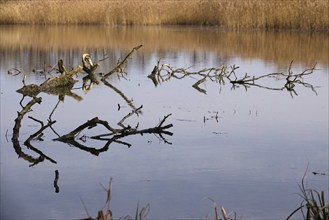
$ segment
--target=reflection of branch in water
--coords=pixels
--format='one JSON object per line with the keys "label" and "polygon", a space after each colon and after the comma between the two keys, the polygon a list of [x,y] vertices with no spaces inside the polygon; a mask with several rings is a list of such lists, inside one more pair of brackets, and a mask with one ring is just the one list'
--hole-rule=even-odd
{"label": "reflection of branch in water", "polygon": [[[130,148],[131,144],[119,140],[125,137],[138,134],[152,134],[159,135],[162,140],[166,143],[172,144],[166,140],[163,136],[163,134],[171,136],[174,134],[166,130],[173,126],[172,124],[164,125],[165,120],[171,115],[166,115],[163,119],[157,126],[150,128],[138,130],[137,127],[133,128],[130,126],[124,126],[124,128],[119,129],[115,129],[109,125],[107,121],[100,120],[96,117],[86,122],[67,134],[53,140],[59,141],[70,144],[80,149],[84,150],[93,154],[97,156],[102,152],[107,151],[109,147],[113,142],[128,146]],[[92,136],[91,139],[99,140],[108,142],[102,148],[98,149],[84,146],[76,141],[76,136],[82,131],[87,128],[90,129],[100,124],[104,126],[110,133]]]}
{"label": "reflection of branch in water", "polygon": [[[161,122],[157,126],[150,128],[138,130],[136,126],[136,128],[132,128],[131,126],[127,126],[123,129],[119,129],[118,132],[114,133],[110,133],[106,134],[98,135],[91,137],[92,139],[103,140],[116,140],[127,136],[139,134],[143,135],[144,134],[152,134],[159,135],[162,141],[163,140],[165,143],[172,144],[166,140],[163,136],[162,134],[165,134],[171,136],[173,135],[173,132],[165,131],[173,126],[172,124],[164,125],[163,127],[163,125],[165,121],[171,114],[168,115],[164,116],[164,117]],[[109,136],[111,137],[109,138],[105,138]]]}
{"label": "reflection of branch in water", "polygon": [[[132,101],[127,98],[124,93],[107,81],[106,79],[114,73],[122,74],[123,73],[123,69],[126,67],[128,59],[132,56],[134,52],[135,52],[143,46],[141,45],[134,47],[126,56],[122,61],[118,61],[117,66],[113,68],[110,72],[106,73],[101,79],[102,82],[107,86],[113,90],[122,97],[129,106],[135,111],[137,110]],[[137,111],[137,113],[142,113],[141,111]]]}
{"label": "reflection of branch in water", "polygon": [[[89,55],[90,54],[83,54],[82,57],[83,69],[88,75],[83,78],[83,83],[82,88],[85,93],[86,93],[91,90],[94,83],[99,84],[95,71],[99,65],[100,64],[94,64],[92,60]],[[122,74],[125,67],[127,63],[128,59],[135,51],[139,49],[139,48],[143,46],[141,45],[132,49],[132,51],[120,62],[118,62],[117,66],[108,73],[104,75],[101,79],[102,82],[107,86],[113,90],[122,97],[125,101],[132,109],[136,111],[136,107],[133,105],[132,100],[129,100],[122,91],[121,91],[106,80],[107,77],[114,73],[120,73]],[[90,81],[89,85],[87,85],[88,80],[89,81]],[[137,113],[141,113],[143,112],[139,112]]]}
{"label": "reflection of branch in water", "polygon": [[160,67],[160,60],[154,68],[152,72],[152,73],[147,77],[151,79],[155,86],[162,82],[168,81],[173,78],[178,79],[182,79],[188,77],[194,78],[197,77],[201,77],[191,86],[200,92],[206,94],[206,90],[203,89],[199,87],[200,84],[204,82],[208,79],[219,83],[224,83],[223,78],[224,75],[230,72],[225,71],[227,70],[226,66],[221,66],[214,68],[205,68],[198,71],[190,71],[188,70],[192,67],[184,68],[174,68],[168,64],[162,64]]}
{"label": "reflection of branch in water", "polygon": [[[214,68],[205,68],[201,70],[197,71],[189,71],[188,68],[173,68],[168,64],[164,64],[160,65],[160,59],[157,64],[152,71],[148,78],[150,78],[154,84],[156,86],[162,82],[170,80],[171,78],[182,79],[186,77],[198,77],[197,81],[191,86],[202,93],[206,94],[206,90],[200,88],[200,84],[201,84],[207,80],[221,84],[225,84],[225,79],[229,80],[232,85],[233,90],[234,89],[241,85],[246,89],[250,88],[252,86],[265,89],[272,90],[286,90],[290,92],[291,96],[296,95],[295,86],[297,85],[301,85],[307,88],[310,88],[315,94],[316,92],[314,86],[308,83],[304,82],[303,77],[309,75],[313,73],[315,69],[315,65],[311,68],[306,69],[302,73],[296,74],[292,72],[292,65],[293,61],[291,61],[288,69],[288,73],[272,73],[259,76],[250,76],[246,74],[241,78],[239,79],[236,74],[235,70],[239,68],[234,65],[228,70],[227,66],[222,66]],[[286,80],[284,85],[280,87],[275,87],[263,85],[259,82],[262,79],[274,78],[272,77],[283,78]]]}
{"label": "reflection of branch in water", "polygon": [[48,122],[45,126],[42,121],[35,119],[32,117],[28,117],[31,119],[40,123],[41,124],[41,128],[33,134],[26,140],[25,139],[24,145],[25,145],[30,149],[36,152],[44,158],[50,161],[51,162],[56,164],[57,162],[44,154],[43,153],[43,152],[36,148],[32,146],[31,141],[37,137],[42,134],[42,132],[53,124],[57,122],[55,121],[48,121]]}
{"label": "reflection of branch in water", "polygon": [[83,130],[87,128],[90,129],[96,126],[99,124],[103,125],[104,127],[114,133],[118,132],[119,131],[115,129],[110,126],[107,121],[105,121],[99,120],[97,117],[92,119],[81,125],[74,130],[67,134],[54,139],[56,141],[60,141],[74,146],[82,150],[89,152],[94,155],[98,156],[100,152],[106,151],[107,150],[110,143],[108,141],[105,146],[100,149],[98,149],[90,147],[85,146],[81,144],[75,140],[76,136]]}
{"label": "reflection of branch in water", "polygon": [[[243,78],[239,79],[238,80],[234,72],[235,81],[230,79],[230,81],[233,85],[234,89],[236,84],[243,85],[246,89],[250,87],[251,86],[272,90],[281,90],[281,91],[285,90],[289,91],[292,97],[294,96],[292,95],[298,95],[296,91],[295,90],[295,86],[297,85],[301,85],[305,87],[306,88],[310,88],[316,95],[317,93],[314,87],[314,86],[308,83],[304,82],[303,77],[309,75],[313,73],[316,67],[316,65],[310,68],[306,69],[301,73],[297,74],[293,73],[291,68],[292,68],[293,61],[291,61],[291,62],[288,69],[288,73],[272,73],[264,75],[257,77],[254,76],[252,77],[246,74]],[[268,78],[271,77],[281,77],[285,78],[286,81],[283,87],[270,87],[261,85],[256,83],[256,81],[257,81],[264,78]]]}
{"label": "reflection of branch in water", "polygon": [[55,176],[54,183],[55,193],[59,193],[58,178],[59,180],[59,171],[57,170],[55,170]]}
{"label": "reflection of branch in water", "polygon": [[[142,104],[142,106],[138,107],[140,108],[134,109],[121,119],[117,124],[123,128],[127,128],[126,129],[130,127],[125,126],[123,123],[124,121],[130,117],[135,114],[136,114],[138,117],[140,112],[141,114],[141,110],[143,106]],[[138,126],[137,124],[136,129]]]}
{"label": "reflection of branch in water", "polygon": [[37,163],[43,160],[44,159],[40,156],[39,158],[35,158],[23,152],[18,139],[21,125],[21,122],[25,114],[30,111],[31,108],[34,104],[39,103],[40,105],[41,101],[41,98],[35,97],[28,103],[23,108],[18,114],[17,118],[15,120],[15,124],[13,129],[13,133],[12,140],[15,151],[19,156],[31,163]]}
{"label": "reflection of branch in water", "polygon": [[[52,121],[52,116],[57,108],[60,102],[60,100],[58,100],[58,101],[53,109],[50,114],[48,118],[48,121]],[[51,125],[49,126],[52,131],[59,137],[60,136]]]}
{"label": "reflection of branch in water", "polygon": [[[29,149],[39,154],[39,158],[35,158],[23,152],[19,142],[19,136],[21,124],[22,119],[24,118],[25,114],[31,110],[32,106],[36,104],[36,103],[40,104],[42,99],[38,97],[34,97],[30,102],[28,102],[18,114],[17,118],[15,120],[15,124],[13,129],[13,133],[12,140],[15,151],[19,156],[31,163],[30,167],[31,166],[33,166],[47,159],[54,163],[56,163],[57,162],[48,157],[39,150],[31,145],[30,141],[34,138],[39,136],[45,128],[43,128],[39,129],[36,133],[32,134],[24,143]],[[50,126],[51,125],[46,125],[46,127]],[[56,122],[51,123],[52,124]]]}
{"label": "reflection of branch in water", "polygon": [[[107,81],[105,80],[102,82],[107,86],[113,90],[122,97],[129,106],[135,111],[138,109],[134,106],[134,105],[132,101],[133,100],[129,100],[122,91],[117,88]],[[140,111],[138,111],[138,113],[143,113]]]}

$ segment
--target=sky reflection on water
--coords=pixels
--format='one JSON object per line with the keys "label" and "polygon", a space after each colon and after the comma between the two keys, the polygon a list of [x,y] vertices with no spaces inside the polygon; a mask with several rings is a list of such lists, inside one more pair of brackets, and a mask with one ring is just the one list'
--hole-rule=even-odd
{"label": "sky reflection on water", "polygon": [[[10,140],[21,97],[15,90],[22,87],[22,75],[12,76],[7,74],[8,68],[26,69],[27,74],[36,66],[54,65],[59,57],[64,56],[64,63],[75,68],[80,62],[80,56],[85,47],[72,49],[56,48],[35,47],[24,42],[19,47],[17,42],[6,48],[2,31],[0,49],[5,58],[1,65],[1,218],[46,218],[62,219],[87,217],[81,199],[93,217],[103,205],[107,194],[98,183],[107,186],[109,178],[113,176],[113,189],[112,208],[115,218],[134,214],[138,201],[141,206],[150,203],[149,219],[206,218],[207,214],[213,215],[213,204],[207,197],[213,199],[228,210],[236,212],[245,219],[283,219],[300,204],[298,185],[309,163],[307,179],[310,185],[328,191],[328,176],[312,176],[311,171],[328,173],[328,63],[321,59],[316,73],[304,79],[316,86],[317,95],[309,89],[297,87],[298,96],[292,98],[287,91],[274,91],[257,88],[232,90],[229,82],[222,86],[208,81],[200,85],[207,90],[207,96],[192,88],[195,79],[171,80],[155,87],[151,80],[147,78],[159,58],[176,67],[187,67],[193,64],[193,69],[235,64],[241,68],[237,72],[242,76],[247,72],[252,76],[287,70],[291,60],[278,61],[271,57],[261,58],[266,50],[257,48],[248,57],[241,53],[226,55],[208,50],[209,46],[203,35],[206,30],[186,29],[188,50],[175,44],[167,50],[154,43],[155,54],[149,44],[143,47],[129,60],[127,68],[127,80],[113,77],[109,81],[137,106],[143,105],[143,114],[128,119],[127,123],[145,128],[156,126],[165,114],[173,113],[167,121],[175,126],[169,129],[175,134],[168,138],[172,145],[166,144],[153,135],[131,136],[123,140],[132,144],[131,148],[117,144],[111,145],[108,151],[101,153],[98,157],[62,143],[52,141],[56,136],[51,130],[45,131],[45,142],[33,142],[37,147],[56,160],[57,165],[45,161],[31,168],[28,163],[15,154]],[[68,96],[58,107],[52,117],[57,121],[53,126],[62,136],[95,116],[114,124],[131,110],[119,94],[100,83],[85,95],[81,89],[73,90],[84,99],[80,103]],[[131,49],[122,42],[117,44],[109,43],[109,47],[103,46],[104,39],[99,39],[101,45],[88,48],[92,58],[98,60],[103,58],[100,47],[112,58],[102,62],[99,71],[105,72]],[[41,105],[35,105],[30,115],[46,122],[59,97],[43,94]],[[23,121],[20,138],[22,142],[40,126],[26,117]],[[30,73],[27,78],[28,83],[40,83],[44,81],[43,75]],[[293,67],[294,72],[299,72],[309,65],[308,61],[299,60]],[[59,170],[59,193],[54,193],[54,170]],[[175,33],[162,29],[169,37],[181,39],[182,32]],[[317,48],[318,41],[307,38],[308,48]],[[153,35],[143,28],[140,36],[154,40]],[[297,36],[292,34],[282,35],[292,43]],[[221,38],[211,38],[211,45],[220,44]],[[264,38],[270,46],[274,38],[267,34]],[[230,44],[222,50],[227,51],[237,47]],[[305,48],[295,47],[296,54],[302,53]],[[101,147],[105,143],[94,141],[93,146]],[[256,32],[251,39],[260,39]],[[31,152],[21,143],[24,152]],[[75,88],[81,86],[81,74],[78,83]],[[22,30],[15,30],[11,33],[19,34]],[[137,30],[133,28],[131,33],[138,34]],[[97,126],[95,133],[102,132]],[[118,31],[118,36],[123,37],[122,32]],[[241,48],[248,48],[242,42]],[[118,104],[123,107],[118,112]],[[213,117],[218,113],[218,121]],[[17,62],[17,53],[21,58]],[[262,55],[255,55],[262,50]],[[25,63],[32,58],[32,63]],[[275,85],[281,82],[272,81]]]}

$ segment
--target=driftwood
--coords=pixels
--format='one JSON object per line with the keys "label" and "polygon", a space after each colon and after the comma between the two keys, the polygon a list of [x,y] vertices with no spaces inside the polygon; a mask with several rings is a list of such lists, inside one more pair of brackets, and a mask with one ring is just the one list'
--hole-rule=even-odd
{"label": "driftwood", "polygon": [[199,87],[199,85],[207,80],[207,79],[221,83],[223,80],[223,75],[226,71],[226,67],[222,66],[214,68],[205,68],[201,70],[197,71],[190,71],[188,70],[192,67],[184,68],[175,68],[171,66],[168,64],[164,64],[160,65],[160,59],[157,64],[152,71],[150,75],[148,75],[148,78],[150,78],[154,84],[156,86],[164,82],[168,81],[172,79],[178,79],[180,80],[189,77],[197,77],[201,78],[199,79],[191,86],[200,92],[206,94],[206,90],[203,89]]}
{"label": "driftwood", "polygon": [[60,99],[63,99],[64,96],[70,96],[79,101],[83,99],[82,98],[76,94],[71,91],[74,85],[77,81],[78,80],[73,79],[73,76],[80,72],[82,69],[81,65],[69,72],[68,72],[63,64],[63,60],[60,59],[58,62],[58,67],[60,74],[60,75],[47,79],[46,81],[39,85],[33,84],[25,85],[25,76],[23,80],[24,85],[23,87],[17,90],[17,92],[22,94],[25,96],[36,97],[39,93],[43,92],[49,94],[56,95],[60,96]]}
{"label": "driftwood", "polygon": [[[303,77],[308,75],[313,74],[316,69],[316,63],[313,67],[305,69],[303,72],[299,73],[293,73],[292,68],[293,61],[291,61],[290,65],[289,65],[287,73],[280,72],[278,73],[273,73],[262,75],[257,77],[253,76],[252,77],[247,74],[242,78],[238,79],[234,71],[227,77],[230,79],[230,83],[232,83],[234,88],[237,85],[241,85],[245,87],[245,89],[246,89],[252,86],[272,90],[282,90],[280,91],[286,90],[290,92],[291,96],[296,95],[298,95],[296,91],[295,90],[295,86],[297,85],[301,85],[305,87],[306,88],[310,88],[316,95],[317,93],[315,89],[315,88],[312,84],[305,82],[304,81]],[[285,83],[283,86],[279,87],[270,87],[262,85],[258,83],[257,82],[262,79],[268,78],[272,78],[274,77],[278,79],[281,77],[281,78],[285,79]],[[232,75],[233,77],[230,76]]]}
{"label": "driftwood", "polygon": [[[163,135],[168,135],[172,137],[173,133],[166,130],[170,128],[174,125],[170,124],[164,125],[165,121],[171,114],[165,116],[162,120],[157,126],[145,129],[138,129],[138,125],[134,128],[129,125],[127,126],[123,125],[124,120],[131,116],[131,114],[126,115],[123,119],[118,122],[121,128],[112,128],[107,121],[101,120],[97,117],[94,118],[86,122],[67,134],[54,139],[56,141],[60,141],[74,146],[82,150],[89,152],[94,155],[98,156],[102,152],[107,151],[109,147],[113,142],[124,145],[129,147],[133,146],[131,144],[120,140],[121,139],[128,136],[140,134],[140,135],[147,134],[154,134],[159,136],[161,140],[168,144],[172,144],[165,139]],[[96,135],[88,138],[96,140],[106,141],[106,144],[101,148],[97,149],[92,147],[88,147],[82,144],[77,141],[77,135],[81,133],[83,130],[92,128],[101,125],[107,129],[111,133]]]}
{"label": "driftwood", "polygon": [[[91,89],[94,84],[99,84],[97,77],[96,70],[99,65],[93,62],[88,54],[82,54],[82,66],[78,65],[74,70],[68,71],[65,67],[62,59],[57,62],[59,75],[45,80],[42,84],[38,85],[35,84],[25,85],[25,75],[23,81],[24,86],[16,91],[24,95],[20,103],[22,110],[18,113],[13,130],[12,142],[15,150],[18,155],[29,162],[31,167],[45,161],[49,161],[56,164],[55,160],[45,154],[39,149],[33,146],[33,141],[37,141],[42,142],[44,137],[44,131],[51,128],[58,137],[53,141],[60,141],[88,152],[94,155],[98,155],[102,152],[106,152],[112,143],[116,143],[131,147],[132,145],[121,140],[125,137],[138,134],[142,135],[147,134],[153,134],[166,143],[171,144],[163,135],[174,135],[168,129],[172,127],[172,124],[165,124],[166,119],[171,115],[165,116],[158,125],[150,128],[142,129],[138,129],[138,124],[134,127],[125,124],[125,120],[134,115],[140,116],[141,112],[142,106],[136,108],[131,100],[121,91],[105,79],[114,73],[122,74],[128,60],[135,51],[142,47],[142,44],[132,49],[130,53],[121,61],[119,61],[116,67],[102,77],[101,80],[106,86],[114,91],[130,106],[132,110],[118,122],[116,128],[110,126],[107,121],[101,120],[96,117],[79,126],[74,130],[67,134],[62,136],[55,131],[52,126],[56,121],[51,119],[54,112],[61,101],[63,101],[66,95],[71,96],[80,101],[82,98],[71,91],[74,85],[77,81],[73,77],[82,70],[88,74],[83,79],[82,89],[86,93]],[[46,123],[31,116],[27,117],[40,124],[40,128],[29,136],[23,143],[30,150],[36,153],[37,157],[24,153],[20,145],[19,136],[21,123],[26,114],[31,111],[33,106],[37,103],[41,103],[41,98],[37,97],[41,92],[54,95],[58,95],[59,99],[54,109],[52,110]],[[105,145],[97,149],[83,144],[77,140],[78,134],[85,129],[89,129],[102,124],[110,133],[96,135],[92,137],[88,137],[84,136],[78,139],[85,143],[88,138],[101,141],[105,141]],[[59,192],[58,181],[59,173],[56,169],[54,183],[55,192]],[[7,74],[16,75],[21,73],[16,69],[10,69]],[[23,101],[27,95],[33,98],[24,106]],[[52,71],[55,69],[55,65],[50,70]]]}
{"label": "driftwood", "polygon": [[[200,85],[208,80],[215,82],[221,85],[225,84],[225,81],[229,81],[232,85],[232,89],[236,88],[240,85],[244,87],[246,90],[251,87],[255,87],[272,90],[278,90],[282,91],[285,90],[290,92],[291,96],[298,95],[295,89],[295,85],[301,85],[307,88],[310,88],[315,94],[316,92],[315,87],[311,84],[304,82],[303,77],[314,73],[316,65],[311,68],[306,69],[301,73],[293,73],[292,68],[293,60],[290,64],[287,73],[280,72],[276,73],[265,74],[260,76],[250,76],[246,74],[241,78],[237,78],[236,70],[239,68],[234,65],[229,68],[224,65],[218,67],[210,68],[206,68],[196,71],[188,71],[192,67],[184,68],[175,68],[167,64],[160,64],[160,59],[148,77],[151,79],[155,86],[172,79],[183,79],[187,77],[192,77],[197,81],[191,86],[195,89],[202,93],[206,94],[206,90],[200,87]],[[286,83],[279,87],[267,86],[261,83],[261,80],[264,79],[273,78],[273,77],[284,79]]]}
{"label": "driftwood", "polygon": [[[83,77],[83,81],[82,88],[85,93],[91,90],[94,84],[99,84],[100,82],[96,73],[95,72],[99,66],[99,64],[93,62],[89,54],[86,53],[82,55],[82,66],[79,65],[74,69],[69,72],[67,71],[61,58],[58,62],[58,70],[60,75],[48,79],[40,85],[32,84],[26,85],[25,80],[26,76],[24,76],[23,81],[24,86],[16,91],[24,96],[36,97],[41,92],[53,95],[59,95],[59,100],[63,101],[65,96],[70,96],[79,101],[81,101],[82,97],[72,92],[72,88],[77,81],[72,77],[82,70],[88,74]],[[116,88],[110,83],[106,79],[114,73],[123,74],[129,58],[132,56],[135,51],[142,47],[142,44],[133,48],[126,56],[122,61],[118,61],[117,65],[109,72],[103,75],[101,81],[106,85],[112,89],[122,97],[128,104],[132,109],[136,109],[133,105],[120,90]],[[17,75],[21,73],[18,69],[13,68],[8,70],[8,74],[13,75]],[[54,67],[51,68],[53,71]]]}

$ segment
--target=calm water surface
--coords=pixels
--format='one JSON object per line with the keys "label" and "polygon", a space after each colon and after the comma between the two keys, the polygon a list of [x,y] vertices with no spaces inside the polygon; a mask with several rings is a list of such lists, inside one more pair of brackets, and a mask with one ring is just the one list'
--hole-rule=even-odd
{"label": "calm water surface", "polygon": [[[133,216],[137,206],[150,205],[149,219],[205,219],[214,215],[213,200],[229,212],[234,211],[243,219],[284,219],[301,204],[298,187],[307,168],[306,179],[308,187],[323,190],[328,194],[328,96],[329,38],[326,34],[249,32],[225,32],[212,28],[101,27],[67,26],[52,27],[6,26],[0,29],[1,124],[1,219],[74,219],[87,217],[86,209],[93,218],[106,202],[106,192],[101,185],[108,186],[109,178],[113,178],[113,196],[111,202],[114,218]],[[97,72],[106,73],[135,46],[144,44],[128,62],[125,79],[113,76],[108,80],[117,90],[103,84],[95,85],[86,95],[81,88],[83,73],[79,73],[73,92],[82,97],[81,102],[67,95],[57,106],[59,96],[39,93],[43,103],[34,105],[22,120],[19,137],[22,154],[16,153],[11,140],[17,112],[22,110],[20,102],[23,96],[15,91],[22,87],[23,73],[26,75],[25,83],[41,84],[46,76],[38,71],[53,65],[62,57],[67,68],[75,67],[81,63],[81,55],[86,52],[101,65]],[[298,95],[292,95],[287,91],[277,91],[255,87],[246,90],[243,86],[233,89],[228,81],[223,85],[207,80],[199,86],[208,93],[200,92],[192,87],[197,78],[172,79],[155,86],[148,76],[159,60],[174,67],[189,67],[191,71],[223,65],[240,67],[235,71],[241,78],[246,73],[257,76],[275,72],[287,72],[290,62],[294,60],[292,71],[299,73],[317,63],[317,70],[311,75],[303,77],[306,82],[316,86],[317,95],[309,88],[298,85],[294,88]],[[97,156],[85,150],[53,140],[58,135],[64,135],[96,116],[117,128],[117,123],[133,109],[124,98],[131,100],[135,108],[143,105],[142,113],[128,118],[125,123],[142,129],[156,126],[165,115],[172,114],[164,124],[174,124],[169,130],[174,136],[164,136],[168,144],[155,134],[133,135],[120,140],[133,145],[129,148],[121,143],[112,143],[107,151],[101,153]],[[30,116],[46,123],[50,116],[56,123],[45,131],[41,141],[31,141],[32,145],[57,163],[46,160],[35,165],[27,160],[29,156],[37,158],[38,154],[24,145],[24,141],[40,128],[40,123],[27,117]],[[101,149],[107,142],[88,139],[80,143],[88,147]],[[106,132],[100,125],[91,130],[84,130],[78,136],[89,136]],[[273,79],[261,81],[269,87],[282,87],[285,81]],[[59,171],[58,192],[54,186],[55,170]],[[22,73],[17,75],[7,73],[12,68],[18,68]],[[21,105],[25,105],[32,99],[26,96]],[[313,171],[326,175],[312,175]]]}

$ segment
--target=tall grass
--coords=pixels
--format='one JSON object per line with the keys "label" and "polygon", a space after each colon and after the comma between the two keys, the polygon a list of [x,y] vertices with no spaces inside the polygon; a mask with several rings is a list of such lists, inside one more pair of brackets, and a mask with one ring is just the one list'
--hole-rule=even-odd
{"label": "tall grass", "polygon": [[[82,202],[85,209],[86,213],[88,216],[88,218],[84,218],[79,220],[112,220],[116,219],[113,216],[113,212],[111,208],[112,190],[112,178],[110,178],[109,184],[108,188],[107,188],[103,186],[103,188],[106,192],[107,196],[105,204],[103,208],[98,211],[97,216],[96,218],[91,217],[91,216],[88,212],[87,208],[81,199],[81,203]],[[137,206],[135,213],[134,218],[129,215],[127,215],[124,217],[119,218],[119,219],[124,220],[141,220],[146,219],[150,208],[149,204],[144,207],[140,208],[138,203]]]}
{"label": "tall grass", "polygon": [[59,0],[20,0],[14,1],[2,0],[0,3],[0,24],[107,24],[128,25],[132,24],[145,25],[216,25],[224,28],[237,29],[251,28],[256,29],[287,29],[310,30],[329,30],[329,15],[328,17],[329,5],[328,0],[220,0],[127,0],[123,1],[119,0],[101,0],[97,1],[85,0],[73,0],[69,1]]}
{"label": "tall grass", "polygon": [[300,195],[303,201],[302,201],[301,205],[288,216],[286,220],[288,220],[292,217],[299,211],[300,211],[302,215],[304,220],[328,220],[329,218],[329,203],[328,199],[325,195],[324,191],[319,192],[319,191],[314,189],[310,189],[305,186],[305,183],[306,171],[303,177],[301,185],[299,185],[300,191],[301,191]]}

